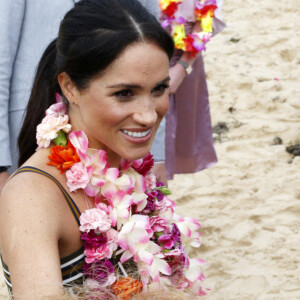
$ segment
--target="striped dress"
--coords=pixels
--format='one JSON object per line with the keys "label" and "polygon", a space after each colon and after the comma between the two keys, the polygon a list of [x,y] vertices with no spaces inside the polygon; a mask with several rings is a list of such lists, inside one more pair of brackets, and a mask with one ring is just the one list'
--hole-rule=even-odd
{"label": "striped dress", "polygon": [[[69,287],[73,285],[82,285],[84,277],[83,270],[84,261],[85,257],[84,252],[84,248],[82,247],[70,255],[60,259],[62,278],[63,285],[66,287]],[[20,173],[27,172],[31,172],[38,173],[47,177],[56,183],[58,187],[59,187],[65,198],[78,224],[79,227],[80,223],[79,219],[80,215],[80,211],[75,203],[71,197],[59,182],[51,175],[39,169],[32,167],[23,167],[16,171],[14,176]],[[4,278],[11,295],[12,292],[12,286],[10,277],[10,273],[8,267],[3,260],[1,255],[1,260],[3,268],[4,274]]]}

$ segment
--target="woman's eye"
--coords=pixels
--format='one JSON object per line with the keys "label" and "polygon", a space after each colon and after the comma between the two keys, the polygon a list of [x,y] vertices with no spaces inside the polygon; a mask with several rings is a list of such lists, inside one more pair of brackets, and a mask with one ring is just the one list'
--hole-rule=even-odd
{"label": "woman's eye", "polygon": [[158,86],[153,89],[152,92],[154,95],[155,96],[160,96],[164,94],[165,92],[169,87],[169,85],[168,84],[165,84]]}
{"label": "woman's eye", "polygon": [[133,96],[133,92],[129,89],[124,89],[126,90],[122,90],[114,93],[114,96],[120,99],[121,100],[128,100]]}

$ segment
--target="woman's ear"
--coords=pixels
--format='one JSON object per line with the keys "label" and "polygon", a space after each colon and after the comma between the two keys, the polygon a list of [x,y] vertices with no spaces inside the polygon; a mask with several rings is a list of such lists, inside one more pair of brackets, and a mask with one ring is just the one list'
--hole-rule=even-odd
{"label": "woman's ear", "polygon": [[63,72],[59,74],[57,79],[58,79],[59,84],[62,91],[62,92],[70,104],[77,104],[78,99],[80,94],[78,90],[68,74],[65,72]]}

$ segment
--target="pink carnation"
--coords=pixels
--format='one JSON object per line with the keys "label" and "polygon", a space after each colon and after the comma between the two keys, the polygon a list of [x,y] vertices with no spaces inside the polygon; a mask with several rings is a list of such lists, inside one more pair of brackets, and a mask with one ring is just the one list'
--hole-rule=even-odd
{"label": "pink carnation", "polygon": [[67,106],[66,105],[63,101],[63,100],[62,96],[58,93],[56,93],[56,103],[50,106],[46,111],[46,115],[55,115],[57,118],[57,116],[66,114],[67,110]]}
{"label": "pink carnation", "polygon": [[104,211],[98,208],[94,208],[87,210],[81,214],[80,219],[80,223],[81,225],[79,229],[83,232],[88,232],[91,230],[95,230],[95,233],[98,234],[102,232],[105,232],[111,228],[111,221],[107,215]]}
{"label": "pink carnation", "polygon": [[90,179],[90,177],[87,170],[85,166],[82,162],[79,162],[74,164],[71,168],[71,169],[66,172],[67,181],[67,185],[69,188],[71,192],[72,192],[78,189],[84,189],[87,185]]}
{"label": "pink carnation", "polygon": [[151,216],[149,223],[151,227],[151,229],[155,232],[161,232],[168,229],[169,227],[167,220],[159,216],[153,216],[152,218]]}
{"label": "pink carnation", "polygon": [[[139,163],[137,164],[133,163],[133,168],[140,174],[144,176],[146,176],[150,171],[154,164],[153,156],[149,153],[148,155],[144,157],[142,162],[140,165]],[[135,162],[137,162],[136,160]]]}
{"label": "pink carnation", "polygon": [[161,201],[156,201],[155,204],[155,210],[161,213],[169,211],[173,214],[176,207],[174,201],[169,198],[165,196]]}
{"label": "pink carnation", "polygon": [[58,116],[52,115],[47,115],[37,127],[36,139],[37,139],[38,148],[46,148],[50,146],[51,140],[55,139],[57,136],[59,131],[62,130],[67,133],[71,131],[71,126],[72,125],[68,124],[69,119],[67,115],[62,115]]}
{"label": "pink carnation", "polygon": [[116,250],[117,250],[118,246],[118,231],[112,228],[111,228],[106,232],[107,240],[108,238],[107,244],[109,248],[111,253]]}
{"label": "pink carnation", "polygon": [[145,176],[145,179],[146,191],[149,192],[155,188],[156,188],[156,176],[154,174],[150,173],[149,174]]}
{"label": "pink carnation", "polygon": [[86,256],[85,261],[89,264],[99,260],[110,258],[111,258],[112,253],[110,250],[109,246],[106,244],[107,245],[102,245],[99,247],[94,247],[86,248],[84,252],[85,256]]}
{"label": "pink carnation", "polygon": [[[106,213],[108,215],[110,215],[111,211],[112,211],[112,207],[107,205],[103,203],[98,202],[98,203],[95,204],[96,208],[100,209]],[[99,200],[100,202],[100,199]]]}

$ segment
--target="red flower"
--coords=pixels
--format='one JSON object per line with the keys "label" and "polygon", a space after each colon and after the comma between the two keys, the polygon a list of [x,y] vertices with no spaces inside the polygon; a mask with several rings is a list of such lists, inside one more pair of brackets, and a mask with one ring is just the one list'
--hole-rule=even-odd
{"label": "red flower", "polygon": [[80,162],[80,159],[77,153],[75,148],[71,143],[69,140],[68,143],[65,147],[57,145],[51,148],[51,153],[48,157],[50,161],[46,164],[54,166],[63,173],[72,167],[74,163]]}
{"label": "red flower", "polygon": [[153,155],[151,155],[150,152],[145,158],[144,156],[143,160],[142,164],[138,167],[134,167],[134,168],[137,172],[143,176],[146,176],[150,171],[154,164]]}
{"label": "red flower", "polygon": [[168,4],[168,7],[163,11],[165,15],[169,18],[175,17],[174,16],[174,15],[178,8],[178,5],[181,3],[176,3],[172,2],[169,6]]}
{"label": "red flower", "polygon": [[196,8],[194,12],[197,16],[199,18],[205,17],[208,13],[209,13],[211,17],[214,17],[214,12],[217,8],[217,6],[213,4],[209,4],[211,5],[207,5],[202,8],[203,9],[198,9]]}
{"label": "red flower", "polygon": [[187,44],[185,45],[186,49],[185,50],[189,52],[190,52],[191,57],[195,57],[199,51],[199,50],[194,47],[193,45],[194,41],[194,37],[190,34],[185,38],[182,40]]}

